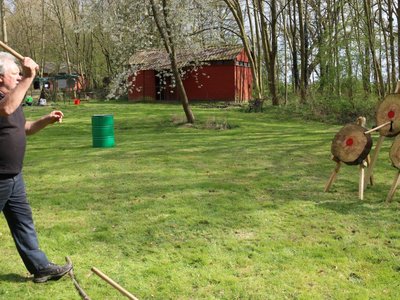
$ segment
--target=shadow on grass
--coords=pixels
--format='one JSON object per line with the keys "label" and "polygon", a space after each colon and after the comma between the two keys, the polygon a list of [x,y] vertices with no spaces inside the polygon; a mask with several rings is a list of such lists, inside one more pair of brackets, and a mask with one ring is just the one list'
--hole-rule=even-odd
{"label": "shadow on grass", "polygon": [[341,214],[363,214],[363,213],[372,211],[376,210],[376,207],[367,207],[361,202],[348,202],[333,201],[329,202],[325,202],[317,204],[318,206],[326,208]]}
{"label": "shadow on grass", "polygon": [[318,206],[331,210],[344,215],[350,215],[348,214],[358,215],[362,215],[367,214],[369,218],[371,218],[376,215],[377,219],[378,218],[387,213],[391,215],[394,210],[399,210],[399,208],[381,201],[379,202],[366,203],[359,200],[360,201],[348,202],[332,201],[319,203]]}
{"label": "shadow on grass", "polygon": [[10,274],[0,274],[0,282],[5,282],[3,281],[10,282],[26,282],[30,280],[30,279],[25,277],[18,274],[12,273],[8,273]]}

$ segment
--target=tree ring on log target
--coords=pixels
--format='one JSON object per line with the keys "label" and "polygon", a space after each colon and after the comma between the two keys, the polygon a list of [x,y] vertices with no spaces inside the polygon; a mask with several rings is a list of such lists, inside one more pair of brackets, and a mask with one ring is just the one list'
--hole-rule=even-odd
{"label": "tree ring on log target", "polygon": [[392,120],[392,126],[388,125],[383,127],[379,129],[380,135],[390,137],[397,136],[400,132],[400,94],[388,94],[384,99],[379,105],[377,111],[376,116],[376,120],[377,126],[379,126]]}
{"label": "tree ring on log target", "polygon": [[331,150],[332,155],[340,161],[345,163],[349,165],[354,165],[361,164],[362,161],[366,159],[372,147],[372,141],[371,134],[365,134],[366,128],[356,124],[347,124],[337,133],[332,141]]}
{"label": "tree ring on log target", "polygon": [[393,166],[399,169],[400,169],[400,135],[398,135],[394,140],[392,145],[390,151],[389,155]]}

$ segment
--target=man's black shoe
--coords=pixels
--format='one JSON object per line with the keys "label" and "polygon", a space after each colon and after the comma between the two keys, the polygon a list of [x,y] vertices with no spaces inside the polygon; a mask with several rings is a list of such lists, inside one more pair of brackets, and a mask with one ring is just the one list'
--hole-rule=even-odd
{"label": "man's black shoe", "polygon": [[48,265],[40,270],[35,274],[34,275],[33,282],[38,283],[43,283],[49,280],[58,280],[72,269],[72,264],[67,264],[63,266],[59,266],[55,264],[51,263],[48,264]]}

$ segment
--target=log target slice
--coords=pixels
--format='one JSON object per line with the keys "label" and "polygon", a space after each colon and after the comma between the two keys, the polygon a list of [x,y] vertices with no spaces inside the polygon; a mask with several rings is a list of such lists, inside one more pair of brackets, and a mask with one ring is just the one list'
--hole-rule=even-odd
{"label": "log target slice", "polygon": [[[384,99],[379,105],[377,110],[376,117],[376,122],[378,126],[390,121],[393,121],[392,127],[391,125],[385,126],[379,129],[380,135],[391,137],[395,136],[400,133],[400,94],[388,94]],[[393,131],[390,131],[391,126]]]}
{"label": "log target slice", "polygon": [[400,169],[400,135],[398,135],[393,142],[392,146],[391,147],[389,155],[392,163],[394,167]]}
{"label": "log target slice", "polygon": [[363,133],[368,130],[359,125],[353,124],[347,124],[337,133],[332,141],[331,150],[332,155],[340,161],[345,163],[349,165],[354,165],[361,164],[367,157],[372,147],[372,139],[370,134]]}

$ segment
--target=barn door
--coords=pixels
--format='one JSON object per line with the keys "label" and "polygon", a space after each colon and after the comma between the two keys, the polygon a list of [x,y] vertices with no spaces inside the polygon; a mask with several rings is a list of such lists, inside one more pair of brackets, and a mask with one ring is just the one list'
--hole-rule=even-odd
{"label": "barn door", "polygon": [[155,83],[156,95],[155,99],[158,101],[162,101],[165,100],[165,86],[162,81],[163,81],[162,74],[161,74],[158,72],[156,72],[154,77],[155,79]]}

